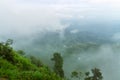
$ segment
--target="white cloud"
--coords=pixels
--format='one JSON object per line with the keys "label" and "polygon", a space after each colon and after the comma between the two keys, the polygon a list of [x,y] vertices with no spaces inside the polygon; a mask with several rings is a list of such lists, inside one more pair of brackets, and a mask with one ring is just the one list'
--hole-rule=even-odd
{"label": "white cloud", "polygon": [[[75,5],[76,2],[72,1],[74,0],[68,1],[69,0],[63,1],[65,0],[59,1],[61,0],[57,1],[57,5],[55,4],[50,5],[46,4],[41,5],[43,4],[31,3],[28,2],[30,1],[24,1],[14,0],[8,1],[10,0],[1,0],[0,3],[0,27],[1,29],[0,34],[13,34],[28,35],[45,30],[58,31],[64,30],[66,27],[66,23],[65,25],[61,24],[61,20],[64,18],[65,20],[66,18],[70,19],[74,17],[77,17],[82,19],[85,16],[78,13],[80,13],[84,10],[88,10],[88,6],[87,5]],[[37,1],[32,1],[35,2],[41,2],[41,0],[35,0]],[[66,3],[64,5],[60,4],[62,3]],[[46,0],[46,3],[50,1],[48,1]],[[74,3],[75,4],[70,4],[70,3]],[[76,1],[79,2],[79,0]],[[86,7],[87,6],[87,8],[83,8]],[[69,25],[68,23],[67,25]],[[80,1],[81,3],[81,0]],[[80,15],[77,15],[78,14]]]}
{"label": "white cloud", "polygon": [[3,4],[0,7],[0,18],[1,16],[0,21],[0,27],[1,29],[0,34],[5,34],[14,33],[26,35],[24,34],[30,34],[36,32],[40,32],[42,30],[49,30],[53,31],[61,29],[62,29],[67,26],[65,26],[61,24],[60,18],[57,14],[56,12],[56,8],[53,7],[55,6],[45,6],[30,4],[18,4],[15,0],[11,0],[13,1],[9,3],[9,0],[1,0],[0,3],[1,4]]}
{"label": "white cloud", "polygon": [[79,30],[78,29],[74,29],[74,30],[69,31],[74,34],[79,32]]}
{"label": "white cloud", "polygon": [[120,3],[120,0],[90,0],[90,2],[96,3],[100,4],[98,3],[102,3],[113,4]]}
{"label": "white cloud", "polygon": [[[49,3],[51,1],[45,0],[46,1],[41,0],[37,0],[33,1],[33,0],[30,1],[35,3],[30,3],[29,0],[24,1],[22,0],[0,0],[0,27],[1,29],[0,34],[4,34],[5,33],[10,34],[8,33],[17,34],[15,33],[23,34],[27,34],[39,32],[42,30],[53,30],[51,31],[60,30],[64,30],[65,27],[66,29],[66,25],[61,24],[61,20],[64,19],[70,19],[75,18],[81,20],[79,19],[83,19],[89,16],[93,17],[97,15],[95,14],[107,15],[103,13],[100,12],[106,11],[107,12],[107,9],[104,10],[103,8],[97,8],[97,3],[101,5],[102,4],[112,4],[114,3],[119,4],[120,1],[116,0],[112,1],[114,0],[107,1],[109,0],[89,0],[91,1],[85,0],[76,0],[78,1],[72,0],[57,0],[59,1],[52,0],[51,3],[53,2],[53,4],[52,5],[46,4],[41,5],[43,4],[39,2]],[[111,12],[113,12],[116,13],[112,15],[112,16],[117,15],[115,14],[119,12],[116,9],[116,12],[114,11]],[[117,17],[120,15],[118,13]],[[108,14],[110,15],[112,13]],[[114,10],[113,8],[112,10]],[[110,11],[108,11],[109,13]],[[67,25],[69,25],[68,23]]]}
{"label": "white cloud", "polygon": [[66,4],[80,4],[82,2],[86,2],[88,0],[17,0],[20,2],[27,2],[32,3],[30,2],[34,3],[47,4],[63,4],[61,5]]}
{"label": "white cloud", "polygon": [[115,8],[119,7],[120,9],[120,0],[90,0],[89,2],[94,4],[95,5],[101,5],[101,7],[104,5],[108,6],[113,8],[113,7]]}

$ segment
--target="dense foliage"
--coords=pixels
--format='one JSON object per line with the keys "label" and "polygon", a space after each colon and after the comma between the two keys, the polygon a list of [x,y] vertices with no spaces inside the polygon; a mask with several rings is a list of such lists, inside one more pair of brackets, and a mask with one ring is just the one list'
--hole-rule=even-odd
{"label": "dense foliage", "polygon": [[55,73],[59,75],[60,77],[64,77],[64,72],[62,68],[63,68],[63,59],[60,54],[61,53],[54,53],[53,58],[51,60],[55,61],[54,69]]}
{"label": "dense foliage", "polygon": [[12,40],[8,39],[10,40],[8,40],[5,42],[1,42],[0,45],[0,80],[2,79],[15,80],[61,80],[63,79],[58,76],[47,67],[43,65],[40,61],[35,58],[36,57],[27,58],[21,55],[25,54],[24,53],[23,51],[19,50],[20,51],[15,51],[10,45],[12,44]]}

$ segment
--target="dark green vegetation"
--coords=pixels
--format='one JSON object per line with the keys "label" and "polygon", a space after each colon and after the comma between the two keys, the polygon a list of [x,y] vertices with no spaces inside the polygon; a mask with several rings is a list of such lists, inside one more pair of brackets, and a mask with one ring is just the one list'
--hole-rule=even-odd
{"label": "dark green vegetation", "polygon": [[[60,53],[57,53],[57,52],[53,54],[53,58],[50,60],[54,61],[54,68],[53,70],[55,71],[52,71],[40,61],[40,59],[35,58],[37,57],[31,56],[29,57],[25,56],[25,52],[21,50],[19,50],[17,51],[12,48],[11,45],[14,42],[10,39],[9,39],[5,42],[1,42],[0,45],[0,80],[2,79],[15,80],[66,80],[65,77],[63,67],[63,62],[64,62],[62,57]],[[102,74],[99,69],[96,68],[91,70],[93,75],[91,76],[89,72],[86,72],[84,77],[82,72],[73,71],[71,75],[71,79],[76,79],[74,78],[81,80],[102,80]]]}
{"label": "dark green vegetation", "polygon": [[19,50],[20,51],[16,51],[9,45],[11,45],[13,41],[9,39],[10,40],[8,40],[4,43],[5,42],[0,43],[0,78],[4,78],[10,80],[61,80],[63,79],[58,76],[53,72],[46,66],[45,66],[38,60],[34,57],[27,58],[21,55],[21,54],[25,53],[23,51]]}
{"label": "dark green vegetation", "polygon": [[71,78],[74,78],[75,80],[75,78],[79,80],[83,80],[82,77],[83,79],[83,75],[84,77],[85,75],[84,80],[102,80],[103,78],[102,74],[100,70],[101,69],[95,68],[91,70],[92,74],[91,76],[90,73],[91,72],[85,72],[85,74],[84,74],[81,72],[77,71],[73,71],[71,74]]}
{"label": "dark green vegetation", "polygon": [[93,75],[91,77],[89,72],[87,72],[85,73],[86,77],[85,76],[85,80],[102,80],[103,78],[102,74],[99,69],[96,68],[91,70]]}
{"label": "dark green vegetation", "polygon": [[64,77],[64,72],[62,68],[63,68],[63,59],[60,54],[61,53],[54,53],[54,55],[52,56],[54,56],[51,60],[55,61],[54,69],[55,73],[59,75],[60,77]]}

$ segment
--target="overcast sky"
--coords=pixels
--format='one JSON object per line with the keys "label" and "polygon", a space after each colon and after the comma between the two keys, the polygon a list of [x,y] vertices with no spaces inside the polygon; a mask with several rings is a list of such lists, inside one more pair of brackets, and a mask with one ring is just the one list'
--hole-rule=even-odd
{"label": "overcast sky", "polygon": [[102,16],[104,17],[106,16],[111,18],[116,18],[120,19],[120,0],[0,0],[0,34],[3,35],[9,34],[13,35],[17,34],[22,35],[31,35],[31,34],[45,30],[53,30],[51,31],[61,30],[61,31],[65,29],[70,24],[64,24],[64,26],[61,22],[62,19],[70,19],[75,18],[79,20],[81,20],[89,17],[98,19],[97,18]]}

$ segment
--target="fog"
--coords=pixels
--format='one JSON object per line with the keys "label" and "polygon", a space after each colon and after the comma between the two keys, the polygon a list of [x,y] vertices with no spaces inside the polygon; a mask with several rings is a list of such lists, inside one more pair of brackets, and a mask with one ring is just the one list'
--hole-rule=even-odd
{"label": "fog", "polygon": [[[100,68],[103,74],[104,80],[119,80],[120,78],[119,76],[120,72],[119,68],[120,66],[119,60],[120,60],[119,48],[120,48],[120,10],[119,11],[120,5],[120,1],[116,0],[75,0],[77,1],[71,0],[57,0],[59,1],[51,0],[52,1],[44,0],[25,0],[27,1],[21,0],[1,0],[0,3],[0,37],[1,35],[0,41],[4,41],[8,39],[13,39],[14,41],[13,47],[17,50],[20,49],[24,50],[27,56],[32,55],[36,56],[41,59],[44,63],[52,68],[52,61],[50,61],[51,58],[54,52],[60,52],[63,57],[64,61],[64,66],[65,74],[68,78],[70,76],[70,72],[74,70],[87,71],[91,69],[96,67]],[[80,47],[83,46],[83,48]]]}
{"label": "fog", "polygon": [[104,80],[118,80],[120,79],[119,75],[120,73],[119,68],[120,64],[119,61],[120,57],[119,50],[117,51],[115,51],[112,47],[108,45],[104,45],[103,47],[102,45],[96,53],[91,52],[87,52],[81,53],[76,55],[74,54],[65,59],[65,66],[68,66],[67,67],[67,68],[65,67],[66,72],[70,75],[69,73],[73,70],[84,71],[82,72],[86,71],[90,71],[92,68],[96,67],[100,68],[103,74],[104,78]]}

